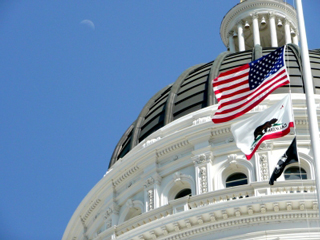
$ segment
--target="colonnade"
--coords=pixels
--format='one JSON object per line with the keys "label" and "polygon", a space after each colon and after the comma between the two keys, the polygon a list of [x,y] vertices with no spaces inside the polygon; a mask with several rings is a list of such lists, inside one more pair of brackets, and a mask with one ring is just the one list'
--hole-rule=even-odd
{"label": "colonnade", "polygon": [[[293,43],[298,45],[298,38],[297,34],[293,28],[292,28],[290,23],[288,19],[281,17],[277,18],[276,14],[269,12],[268,15],[268,22],[267,24],[265,16],[261,15],[261,20],[260,24],[263,25],[268,24],[269,31],[271,40],[270,45],[272,47],[278,47],[278,39],[277,34],[282,27],[284,21],[285,44]],[[235,41],[237,38],[239,51],[245,51],[245,42],[246,40],[244,36],[244,32],[249,26],[248,20],[247,22],[242,20],[237,23],[235,30],[229,32],[229,49],[232,53],[236,51],[235,46]],[[260,35],[259,20],[259,13],[253,13],[249,15],[252,19],[253,41],[254,46],[257,45],[261,45]],[[278,19],[277,24],[275,23]],[[277,28],[278,25],[278,30]]]}

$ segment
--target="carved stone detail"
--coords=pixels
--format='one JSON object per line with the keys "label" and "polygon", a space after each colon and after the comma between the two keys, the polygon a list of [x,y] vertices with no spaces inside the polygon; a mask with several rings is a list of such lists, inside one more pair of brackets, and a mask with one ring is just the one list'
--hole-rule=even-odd
{"label": "carved stone detail", "polygon": [[212,154],[211,152],[208,152],[201,154],[193,157],[192,159],[195,165],[200,165],[205,164],[211,162],[213,157],[212,158]]}
{"label": "carved stone detail", "polygon": [[268,142],[262,142],[260,146],[259,145],[259,150],[269,150],[269,151],[273,149],[273,143],[271,142],[266,143]]}
{"label": "carved stone detail", "polygon": [[269,173],[268,158],[266,154],[262,154],[261,156],[260,154],[260,164],[261,178],[263,181],[267,181],[269,177]]}
{"label": "carved stone detail", "polygon": [[156,137],[158,138],[148,140],[141,146],[144,148],[145,148],[160,140],[162,138],[160,137]]}
{"label": "carved stone detail", "polygon": [[106,211],[104,215],[104,218],[107,219],[109,218],[113,211],[110,207],[106,210]]}
{"label": "carved stone detail", "polygon": [[149,206],[148,205],[149,210],[148,208],[149,211],[154,209],[154,191],[155,190],[151,189],[149,190],[148,191],[148,198]]}
{"label": "carved stone detail", "polygon": [[183,175],[179,172],[175,172],[173,175],[174,182],[180,182],[181,181],[181,177]]}
{"label": "carved stone detail", "polygon": [[168,235],[168,231],[166,227],[167,226],[163,226],[161,227],[162,233],[164,236]]}
{"label": "carved stone detail", "polygon": [[128,199],[126,203],[126,206],[129,208],[133,208],[134,205],[132,199]]}
{"label": "carved stone detail", "polygon": [[187,228],[191,228],[191,224],[189,219],[185,219],[185,223]]}
{"label": "carved stone detail", "polygon": [[207,167],[204,166],[199,169],[200,175],[199,173],[200,177],[200,185],[201,193],[205,193],[208,192],[208,188],[207,173]]}
{"label": "carved stone detail", "polygon": [[139,167],[137,166],[135,166],[133,167],[120,176],[120,177],[113,181],[113,184],[115,187],[120,184],[120,183],[131,175],[139,169]]}
{"label": "carved stone detail", "polygon": [[211,117],[210,116],[206,117],[199,118],[192,122],[194,123],[191,125],[196,125],[201,124],[206,122],[210,122],[211,121]]}
{"label": "carved stone detail", "polygon": [[154,178],[150,177],[145,181],[144,187],[147,188],[153,185],[155,182]]}

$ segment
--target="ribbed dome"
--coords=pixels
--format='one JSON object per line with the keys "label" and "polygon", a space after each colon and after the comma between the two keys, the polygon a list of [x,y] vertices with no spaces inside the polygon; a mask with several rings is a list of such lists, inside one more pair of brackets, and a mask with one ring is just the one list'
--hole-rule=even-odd
{"label": "ribbed dome", "polygon": [[[169,85],[161,90],[151,98],[143,108],[138,117],[127,130],[121,138],[116,147],[109,163],[109,168],[119,159],[123,157],[133,148],[151,134],[167,124],[183,116],[216,103],[216,100],[213,93],[211,85],[212,79],[218,76],[219,73],[250,62],[274,50],[276,48],[266,48],[262,49],[258,44],[252,51],[246,51],[234,53],[226,52],[221,53],[214,61],[204,64],[200,64],[192,67],[183,72],[173,84]],[[290,76],[291,84],[278,89],[273,93],[287,93],[290,86],[292,93],[304,93],[304,86],[302,81],[301,64],[299,48],[293,44],[289,44],[286,56],[286,63]],[[315,93],[320,94],[320,49],[310,51],[310,59],[315,89]]]}

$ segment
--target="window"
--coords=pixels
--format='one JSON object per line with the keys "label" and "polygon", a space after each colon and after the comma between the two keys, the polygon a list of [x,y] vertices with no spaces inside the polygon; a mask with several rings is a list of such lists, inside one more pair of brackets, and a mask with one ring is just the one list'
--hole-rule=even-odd
{"label": "window", "polygon": [[302,168],[297,166],[293,167],[290,167],[285,170],[284,174],[285,180],[292,180],[303,179],[307,179],[307,175],[306,171]]}
{"label": "window", "polygon": [[177,193],[174,199],[176,199],[184,197],[189,195],[190,197],[191,195],[191,189],[187,188],[185,189],[183,189]]}
{"label": "window", "polygon": [[236,186],[243,185],[248,183],[247,180],[247,176],[245,174],[241,173],[235,173],[231,175],[226,179],[226,186],[227,188]]}

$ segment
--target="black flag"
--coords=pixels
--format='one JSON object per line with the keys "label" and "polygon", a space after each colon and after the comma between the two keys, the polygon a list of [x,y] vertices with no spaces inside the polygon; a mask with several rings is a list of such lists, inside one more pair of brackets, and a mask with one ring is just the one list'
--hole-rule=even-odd
{"label": "black flag", "polygon": [[293,163],[298,162],[297,148],[296,145],[296,137],[295,137],[292,142],[291,144],[285,153],[280,159],[277,164],[277,165],[274,170],[269,181],[269,184],[272,185],[275,183],[273,182],[277,180],[277,179],[282,173],[285,167],[289,164]]}

